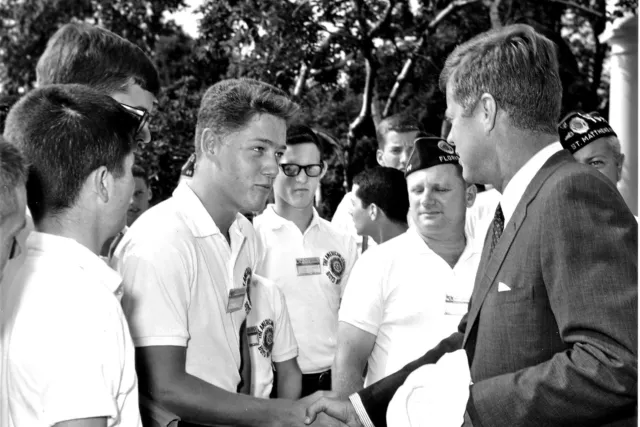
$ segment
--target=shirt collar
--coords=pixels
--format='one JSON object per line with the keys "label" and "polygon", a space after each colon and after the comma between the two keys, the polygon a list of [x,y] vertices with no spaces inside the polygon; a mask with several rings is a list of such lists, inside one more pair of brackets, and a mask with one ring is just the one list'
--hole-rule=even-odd
{"label": "shirt collar", "polygon": [[508,223],[527,188],[535,176],[552,155],[564,149],[559,142],[554,142],[541,149],[521,167],[507,184],[500,199],[500,204],[504,217],[504,224]]}
{"label": "shirt collar", "polygon": [[32,231],[27,240],[27,248],[34,251],[43,252],[50,254],[60,254],[64,263],[76,265],[98,279],[110,292],[115,293],[122,283],[122,278],[116,271],[111,268],[97,255],[83,245],[72,239],[51,234]]}
{"label": "shirt collar", "polygon": [[[263,213],[264,219],[272,230],[275,230],[284,227],[294,226],[293,222],[281,216],[276,213],[274,204],[269,204],[266,208]],[[315,226],[319,226],[320,222],[320,218],[315,208],[313,208],[312,215],[312,219],[309,225],[305,231],[306,232],[310,230]]]}
{"label": "shirt collar", "polygon": [[[420,253],[430,253],[437,255],[428,245],[424,239],[421,236],[415,226],[410,226],[406,233],[412,246],[414,247],[413,252]],[[460,259],[467,256],[466,254],[471,254],[480,253],[482,250],[482,242],[478,242],[478,240],[470,237],[465,229],[465,236],[466,244]]]}
{"label": "shirt collar", "polygon": [[[187,182],[181,182],[172,194],[176,200],[178,208],[181,212],[190,231],[196,237],[206,237],[221,233],[219,229],[199,198],[188,185]],[[229,230],[243,235],[241,228],[238,225],[238,220],[242,215],[238,213],[235,220]]]}

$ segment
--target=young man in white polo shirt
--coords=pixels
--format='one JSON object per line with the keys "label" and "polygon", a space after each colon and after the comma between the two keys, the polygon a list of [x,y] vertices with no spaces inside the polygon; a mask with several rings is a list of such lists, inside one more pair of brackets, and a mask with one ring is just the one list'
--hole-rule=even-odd
{"label": "young man in white polo shirt", "polygon": [[334,391],[345,397],[363,387],[362,371],[368,361],[368,369],[364,385],[369,385],[393,373],[455,331],[460,320],[466,311],[473,286],[482,246],[464,234],[466,209],[474,203],[476,187],[463,181],[456,151],[444,140],[436,137],[420,136],[415,140],[415,147],[405,172],[410,204],[409,213],[413,224],[407,232],[368,251],[356,263],[345,292],[340,311],[338,347],[334,367]]}
{"label": "young man in white polo shirt", "polygon": [[280,165],[282,172],[276,179],[274,185],[275,204],[267,206],[264,212],[253,220],[265,250],[265,255],[261,268],[261,274],[274,281],[284,293],[299,349],[298,362],[303,373],[302,397],[319,390],[330,390],[330,369],[336,347],[338,310],[343,290],[357,256],[357,246],[354,238],[341,232],[319,216],[313,206],[314,195],[326,168],[322,158],[322,143],[313,130],[306,126],[299,125],[290,127],[287,136],[287,148]]}
{"label": "young man in white polo shirt", "polygon": [[290,401],[260,399],[236,393],[241,381],[241,361],[241,327],[251,306],[247,293],[260,253],[253,226],[239,211],[255,211],[263,206],[278,172],[278,162],[285,149],[287,123],[296,114],[298,107],[279,89],[253,79],[234,79],[219,82],[208,89],[202,99],[196,127],[195,147],[197,160],[193,178],[178,185],[171,198],[151,208],[131,226],[114,253],[112,263],[124,277],[125,289],[123,307],[129,321],[136,350],[137,367],[142,393],[154,403],[176,414],[184,425],[290,426],[299,424],[304,418],[303,404]]}
{"label": "young man in white polo shirt", "polygon": [[30,92],[11,109],[4,132],[6,139],[21,149],[30,165],[27,195],[36,230],[28,237],[24,263],[10,282],[3,283],[3,297],[1,302],[2,346],[6,386],[3,421],[10,426],[141,426],[134,358],[134,349],[120,301],[122,278],[97,256],[104,241],[124,226],[125,215],[134,187],[132,172],[137,133],[141,130],[141,120],[109,97],[82,85],[50,85]]}
{"label": "young man in white polo shirt", "polygon": [[[386,118],[378,124],[376,131],[378,146],[376,157],[379,166],[394,168],[404,172],[413,147],[413,142],[421,128],[415,118],[405,114],[397,114]],[[360,252],[363,239],[359,237],[355,228],[351,214],[354,200],[354,195],[357,190],[357,183],[354,182],[352,190],[346,194],[338,206],[331,222],[337,228],[351,235],[357,240]],[[376,242],[373,238],[368,238],[367,243],[368,247],[376,246]]]}

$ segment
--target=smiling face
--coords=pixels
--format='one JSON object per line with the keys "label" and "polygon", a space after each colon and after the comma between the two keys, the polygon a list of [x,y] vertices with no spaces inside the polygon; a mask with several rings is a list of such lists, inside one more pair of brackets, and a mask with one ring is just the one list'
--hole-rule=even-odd
{"label": "smiling face", "polygon": [[607,137],[598,139],[586,145],[574,153],[573,156],[578,162],[589,165],[595,168],[611,180],[615,186],[621,177],[622,167],[624,156],[616,160],[616,155],[612,147],[610,139],[616,137]]}
{"label": "smiling face", "polygon": [[[313,203],[315,193],[323,174],[316,177],[309,177],[302,168],[296,177],[288,177],[281,171],[275,180],[274,189],[274,194],[277,199],[286,204],[297,209],[302,209],[310,207]],[[288,145],[286,151],[281,159],[281,164],[296,164],[302,166],[317,164],[322,164],[320,151],[315,144],[310,142],[292,145]]]}
{"label": "smiling face", "polygon": [[385,142],[383,150],[378,149],[377,154],[377,160],[380,165],[384,167],[389,167],[400,170],[404,173],[413,148],[413,143],[419,131],[415,131],[399,133],[394,131],[390,131],[385,136]]}
{"label": "smiling face", "polygon": [[215,177],[216,185],[224,195],[230,209],[240,212],[256,212],[262,209],[272,188],[274,179],[278,174],[279,169],[278,165],[281,157],[286,149],[286,121],[270,114],[259,114],[252,117],[242,129],[224,137],[220,143],[216,144],[215,153],[213,160],[216,164],[217,173]]}
{"label": "smiling face", "polygon": [[466,209],[468,205],[467,186],[461,177],[458,167],[452,164],[442,164],[414,172],[407,176],[407,185],[409,196],[409,215],[422,235],[428,236],[447,231],[454,231],[460,228],[464,228]]}

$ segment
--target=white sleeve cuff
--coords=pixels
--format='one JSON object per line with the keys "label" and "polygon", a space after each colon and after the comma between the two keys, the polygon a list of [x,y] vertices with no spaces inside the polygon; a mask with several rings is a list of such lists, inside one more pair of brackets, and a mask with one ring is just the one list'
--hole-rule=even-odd
{"label": "white sleeve cuff", "polygon": [[359,394],[355,393],[351,395],[350,394],[349,399],[354,407],[362,425],[365,427],[375,427],[369,416],[366,411],[363,405]]}

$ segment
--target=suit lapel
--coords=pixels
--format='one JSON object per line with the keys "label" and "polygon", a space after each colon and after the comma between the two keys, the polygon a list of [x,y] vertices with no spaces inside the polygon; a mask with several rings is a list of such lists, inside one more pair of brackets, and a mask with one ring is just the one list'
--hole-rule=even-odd
{"label": "suit lapel", "polygon": [[[501,237],[497,244],[491,257],[489,255],[491,240],[488,233],[484,246],[473,289],[463,344],[465,346],[472,330],[487,294],[490,290],[512,244],[526,216],[528,206],[533,200],[548,177],[567,160],[574,161],[568,151],[562,150],[552,156],[535,176],[527,188],[505,228]],[[493,232],[493,222],[489,228],[489,233]]]}

